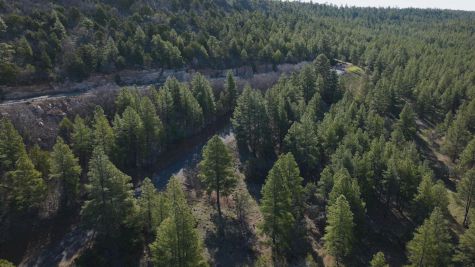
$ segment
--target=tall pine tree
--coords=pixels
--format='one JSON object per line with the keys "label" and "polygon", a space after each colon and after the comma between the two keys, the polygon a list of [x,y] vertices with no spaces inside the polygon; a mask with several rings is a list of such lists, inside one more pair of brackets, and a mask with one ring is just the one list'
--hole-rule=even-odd
{"label": "tall pine tree", "polygon": [[200,172],[199,176],[206,187],[209,194],[214,191],[216,192],[216,202],[218,210],[218,214],[220,218],[222,217],[220,197],[229,195],[236,186],[237,182],[236,178],[234,174],[233,163],[232,157],[228,149],[219,136],[215,135],[208,142],[204,148],[202,153],[203,159],[199,164]]}
{"label": "tall pine tree", "polygon": [[172,266],[180,267],[195,266],[199,267],[208,265],[203,258],[203,246],[201,238],[195,226],[195,221],[188,205],[181,185],[177,178],[172,177],[167,186],[167,195],[170,206],[170,213],[168,218],[161,223],[157,231],[156,240],[150,245],[152,260],[156,266]]}
{"label": "tall pine tree", "polygon": [[325,246],[329,253],[335,257],[337,266],[347,257],[350,255],[353,249],[354,237],[354,228],[353,215],[351,211],[350,206],[344,195],[340,195],[333,204],[328,207],[327,224],[325,228],[325,234],[323,238]]}

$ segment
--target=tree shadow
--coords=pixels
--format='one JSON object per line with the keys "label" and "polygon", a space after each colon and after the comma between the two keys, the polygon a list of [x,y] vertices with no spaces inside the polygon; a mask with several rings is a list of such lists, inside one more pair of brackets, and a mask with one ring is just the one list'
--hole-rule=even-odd
{"label": "tree shadow", "polygon": [[453,191],[455,190],[455,185],[454,181],[450,180],[449,178],[451,170],[449,168],[446,164],[438,159],[433,150],[430,146],[437,146],[433,149],[438,149],[438,146],[434,141],[432,145],[427,143],[427,141],[422,138],[417,134],[414,139],[414,140],[421,153],[423,158],[427,160],[430,168],[434,171],[435,176],[437,179],[441,179],[444,183],[446,187]]}
{"label": "tree shadow", "polygon": [[215,214],[211,218],[213,223],[217,226],[217,230],[213,232],[208,232],[205,238],[205,244],[208,249],[210,254],[214,260],[213,266],[222,266],[224,267],[252,265],[257,257],[257,253],[254,248],[254,245],[257,241],[257,237],[247,223],[240,223],[236,219],[225,217],[220,220],[219,215]]}

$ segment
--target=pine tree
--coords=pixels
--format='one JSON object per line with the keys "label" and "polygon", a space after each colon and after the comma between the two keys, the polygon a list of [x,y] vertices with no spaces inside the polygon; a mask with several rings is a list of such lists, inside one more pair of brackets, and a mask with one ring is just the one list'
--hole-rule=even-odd
{"label": "pine tree", "polygon": [[418,192],[414,199],[416,207],[416,216],[420,218],[426,218],[432,211],[435,207],[439,207],[444,214],[448,214],[448,205],[449,201],[448,199],[447,190],[444,185],[442,181],[439,180],[437,183],[434,183],[430,175],[424,175],[422,180],[418,188]]}
{"label": "pine tree", "polygon": [[5,181],[2,184],[3,189],[6,189],[7,202],[11,204],[13,208],[19,211],[24,211],[28,209],[36,208],[40,206],[46,195],[46,185],[41,177],[41,173],[35,169],[33,164],[26,153],[26,152],[20,154],[19,158],[15,164],[15,169],[6,173]]}
{"label": "pine tree", "polygon": [[470,211],[475,205],[475,168],[465,173],[462,178],[457,185],[457,195],[458,199],[462,204],[464,208],[464,216],[463,225],[466,226],[468,225],[468,219]]}
{"label": "pine tree", "polygon": [[292,153],[295,157],[305,177],[309,177],[316,172],[317,172],[320,165],[321,158],[320,145],[315,129],[315,125],[309,118],[303,117],[302,121],[294,123],[289,130],[284,140],[285,144],[285,150]]}
{"label": "pine tree", "polygon": [[121,118],[118,114],[114,120],[115,145],[114,148],[115,150],[114,157],[119,166],[126,170],[133,170],[139,167],[143,157],[143,123],[138,113],[133,108],[129,106],[124,111]]}
{"label": "pine tree", "polygon": [[71,141],[71,137],[73,129],[73,123],[69,119],[68,117],[64,117],[61,121],[59,125],[58,134],[65,142],[69,144]]}
{"label": "pine tree", "polygon": [[407,141],[408,140],[412,140],[416,134],[417,130],[417,127],[415,119],[415,114],[410,105],[406,104],[399,115],[399,119],[395,127],[399,127],[403,134]]}
{"label": "pine tree", "polygon": [[59,137],[58,138],[51,154],[51,163],[50,178],[59,182],[62,188],[62,192],[63,204],[67,207],[74,205],[77,200],[79,196],[79,192],[81,169],[79,165],[78,160],[73,154],[68,145]]}
{"label": "pine tree", "polygon": [[195,222],[190,209],[186,201],[184,192],[177,178],[172,177],[169,182],[167,188],[167,195],[170,206],[170,215],[160,225],[157,231],[156,240],[150,245],[152,260],[156,266],[171,266],[175,267],[200,266],[208,266],[203,257],[203,247],[201,238],[195,226]]}
{"label": "pine tree", "polygon": [[283,94],[279,91],[272,88],[267,91],[265,95],[266,103],[266,110],[268,115],[269,121],[269,126],[271,130],[271,136],[273,143],[274,147],[280,149],[282,145],[282,142],[291,124],[286,108],[286,100]]}
{"label": "pine tree", "polygon": [[236,178],[234,174],[233,163],[232,157],[228,149],[219,136],[216,135],[211,138],[203,149],[203,153],[202,154],[203,158],[199,165],[200,171],[199,177],[205,185],[209,194],[214,191],[216,192],[216,202],[220,219],[222,216],[220,200],[221,195],[224,196],[228,196],[233,191],[236,186],[237,182]]}
{"label": "pine tree", "polygon": [[169,215],[169,203],[167,198],[163,194],[156,191],[155,187],[152,182],[149,178],[145,178],[142,184],[141,189],[141,193],[138,202],[142,219],[144,225],[144,229],[146,233],[154,233],[158,227]]}
{"label": "pine tree", "polygon": [[89,182],[86,187],[89,196],[82,207],[81,215],[87,224],[94,228],[98,232],[107,236],[113,236],[118,234],[121,226],[131,226],[135,221],[138,209],[135,198],[133,196],[133,190],[130,177],[126,175],[116,168],[109,159],[103,150],[101,145],[94,149],[89,165],[89,173],[88,171]]}
{"label": "pine tree", "polygon": [[466,128],[466,124],[460,113],[457,118],[448,129],[445,137],[445,141],[442,148],[453,161],[458,157],[465,147],[469,140],[467,140],[470,134]]}
{"label": "pine tree", "polygon": [[238,144],[241,151],[250,152],[257,157],[263,157],[269,154],[272,148],[271,144],[268,117],[266,111],[265,101],[262,95],[259,91],[251,89],[248,85],[238,99],[236,107],[233,114],[232,122]]}
{"label": "pine tree", "polygon": [[225,114],[233,111],[235,106],[236,106],[238,96],[237,87],[232,71],[228,71],[226,79],[226,84],[223,92],[220,94],[219,105]]}
{"label": "pine tree", "polygon": [[309,119],[315,123],[322,119],[324,113],[325,107],[324,103],[321,98],[320,94],[317,91],[310,100],[307,105],[303,117],[309,118]]}
{"label": "pine tree", "polygon": [[97,107],[94,113],[93,134],[94,147],[100,146],[106,155],[111,156],[114,146],[114,133],[112,128],[104,113],[103,109],[101,107]]}
{"label": "pine tree", "polygon": [[456,255],[454,256],[454,260],[461,263],[464,266],[468,266],[472,267],[475,266],[475,224],[473,221],[470,226],[460,237]]}
{"label": "pine tree", "polygon": [[473,138],[465,148],[461,154],[458,166],[461,171],[467,171],[467,170],[475,168],[475,138]]}
{"label": "pine tree", "polygon": [[200,105],[203,111],[203,115],[206,121],[210,122],[214,118],[216,111],[216,105],[212,88],[210,82],[202,75],[198,73],[193,78],[191,82],[191,89],[194,96]]}
{"label": "pine tree", "polygon": [[42,150],[37,143],[31,149],[29,152],[29,156],[36,170],[38,170],[42,175],[43,180],[48,180],[49,178],[50,171],[51,167],[51,156],[49,152],[50,151]]}
{"label": "pine tree", "polygon": [[93,133],[91,129],[86,125],[84,121],[80,116],[76,116],[74,122],[73,130],[72,135],[72,148],[74,152],[79,159],[81,167],[86,167],[87,162],[89,159],[92,152],[93,142],[94,144],[93,137]]}
{"label": "pine tree", "polygon": [[450,262],[452,250],[451,239],[448,230],[446,222],[440,209],[436,207],[429,218],[425,220],[423,224],[418,228],[417,228],[413,238],[407,245],[408,257],[411,264],[410,266],[447,266]]}
{"label": "pine tree", "polygon": [[379,252],[375,254],[374,255],[371,261],[370,262],[370,266],[373,267],[387,267],[389,266],[387,263],[383,252]]}
{"label": "pine tree", "polygon": [[316,76],[314,67],[310,64],[308,64],[303,67],[299,74],[299,78],[300,86],[303,91],[303,95],[306,103],[312,98],[315,93],[317,88],[315,87],[317,86],[316,81]]}
{"label": "pine tree", "polygon": [[295,221],[300,219],[303,202],[303,189],[302,182],[303,178],[300,176],[298,167],[291,153],[279,157],[272,168],[269,172],[262,190],[261,210],[264,218],[264,222],[262,226],[263,232],[267,234],[271,239],[274,255],[278,255],[288,248],[289,244],[290,233]]}
{"label": "pine tree", "polygon": [[335,257],[337,265],[350,255],[353,249],[354,237],[354,228],[353,215],[351,211],[350,206],[343,195],[340,195],[333,204],[328,207],[327,224],[325,228],[325,234],[323,238],[325,243],[325,247],[329,253]]}
{"label": "pine tree", "polygon": [[352,213],[355,218],[355,223],[359,225],[363,222],[365,213],[365,204],[361,197],[360,189],[357,180],[351,177],[346,169],[341,169],[335,173],[333,177],[334,184],[329,196],[329,205],[333,205],[340,195],[345,196],[345,200],[349,203]]}
{"label": "pine tree", "polygon": [[21,155],[26,153],[25,147],[22,138],[14,127],[12,123],[6,119],[0,119],[0,177],[8,171],[11,171],[15,169],[15,165]]}
{"label": "pine tree", "polygon": [[156,112],[155,107],[152,102],[148,97],[143,97],[141,100],[140,110],[139,114],[142,121],[143,131],[143,143],[141,147],[143,150],[143,159],[144,163],[148,166],[155,162],[155,155],[159,153],[164,142],[163,139],[165,135],[164,132],[164,128],[162,123]]}

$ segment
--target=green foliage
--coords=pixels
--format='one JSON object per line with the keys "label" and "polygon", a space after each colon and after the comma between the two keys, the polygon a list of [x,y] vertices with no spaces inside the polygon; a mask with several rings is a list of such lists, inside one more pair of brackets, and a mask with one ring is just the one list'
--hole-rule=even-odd
{"label": "green foliage", "polygon": [[147,97],[143,97],[140,102],[140,106],[139,115],[141,119],[142,123],[143,135],[142,134],[143,143],[141,147],[143,152],[143,163],[147,166],[152,165],[155,161],[157,154],[161,151],[164,144],[164,128],[162,122],[158,116],[154,105],[151,100]]}
{"label": "green foliage", "polygon": [[0,175],[6,174],[4,173],[15,169],[15,164],[22,154],[26,154],[26,151],[23,142],[22,138],[14,127],[12,123],[6,119],[1,119],[0,122]]}
{"label": "green foliage", "polygon": [[199,176],[207,190],[208,194],[215,191],[217,196],[216,202],[220,219],[222,215],[221,212],[220,196],[228,196],[233,191],[236,186],[237,182],[234,172],[232,157],[228,149],[219,136],[215,135],[208,142],[203,149],[202,155],[203,159],[199,164],[200,171]]}
{"label": "green foliage", "polygon": [[139,167],[143,157],[143,136],[144,134],[142,121],[139,115],[132,107],[128,106],[123,113],[121,118],[118,114],[114,119],[113,125],[114,125],[113,131],[115,136],[114,149],[114,159],[123,170],[133,170]]}
{"label": "green foliage", "polygon": [[396,125],[400,129],[407,140],[411,140],[413,139],[415,135],[417,130],[417,126],[415,120],[415,114],[410,105],[406,104],[402,110],[399,116],[399,119]]}
{"label": "green foliage", "polygon": [[306,177],[309,177],[317,171],[320,165],[321,159],[320,144],[317,136],[315,132],[315,124],[308,118],[304,117],[301,122],[295,122],[289,130],[284,140],[285,144],[285,150],[292,153],[295,157],[302,171]]}
{"label": "green foliage", "polygon": [[325,234],[323,238],[325,242],[325,247],[329,253],[335,257],[337,264],[342,261],[352,253],[354,240],[354,228],[353,215],[350,209],[350,205],[342,194],[335,201],[335,202],[328,207],[327,224],[325,228]]}
{"label": "green foliage", "polygon": [[237,101],[238,96],[237,87],[233,74],[231,71],[227,71],[226,83],[224,89],[221,93],[219,99],[218,108],[221,112],[222,113],[227,114],[233,111]]}
{"label": "green foliage", "polygon": [[195,223],[189,207],[186,202],[185,195],[178,180],[173,176],[169,182],[167,188],[167,196],[170,203],[170,216],[162,222],[158,228],[155,241],[150,246],[153,263],[157,266],[208,266],[203,257],[203,246],[201,237],[195,227]]}
{"label": "green foliage", "polygon": [[232,117],[232,122],[240,150],[244,152],[249,152],[258,157],[265,157],[269,152],[270,146],[268,122],[268,119],[266,111],[265,101],[260,91],[254,90],[247,86],[237,100],[237,104]]}
{"label": "green foliage", "polygon": [[342,195],[344,196],[346,201],[349,203],[352,213],[355,217],[355,223],[362,224],[365,213],[365,204],[361,197],[360,189],[357,180],[351,177],[346,169],[342,169],[335,173],[333,177],[334,184],[329,196],[329,206],[333,205],[338,199]]}
{"label": "green foliage", "polygon": [[475,223],[472,223],[470,226],[460,237],[456,255],[454,256],[454,260],[461,263],[464,266],[475,266]]}
{"label": "green foliage", "polygon": [[462,178],[457,185],[457,199],[461,202],[464,209],[464,218],[463,225],[467,227],[470,211],[475,205],[475,170],[473,169],[465,173]]}
{"label": "green foliage", "polygon": [[35,169],[33,164],[26,153],[21,153],[15,164],[15,169],[6,173],[2,186],[4,190],[9,190],[6,192],[7,202],[11,204],[14,209],[21,211],[39,207],[46,196],[46,186],[40,172]]}
{"label": "green foliage", "polygon": [[418,192],[414,199],[416,207],[416,216],[420,218],[424,218],[428,216],[432,211],[436,207],[440,208],[444,213],[444,214],[448,214],[448,205],[449,201],[448,198],[447,191],[442,181],[439,180],[437,183],[434,183],[430,175],[424,175],[418,188]]}
{"label": "green foliage", "polygon": [[135,221],[138,210],[137,204],[133,194],[131,178],[123,173],[114,166],[105,153],[100,145],[94,149],[89,165],[89,169],[88,174],[89,182],[86,186],[88,197],[82,207],[81,214],[84,221],[98,232],[107,236],[117,236],[121,227],[131,226]]}
{"label": "green foliage", "polygon": [[166,139],[169,143],[183,138],[197,132],[202,129],[204,120],[203,115],[203,110],[198,102],[194,97],[189,88],[179,82],[174,78],[169,78],[155,96],[155,103],[158,110],[158,113],[164,124],[166,131]]}
{"label": "green foliage", "polygon": [[427,218],[421,226],[417,228],[413,238],[407,245],[408,256],[411,266],[446,266],[450,263],[452,252],[452,247],[451,240],[445,219],[440,209],[436,207],[428,219]]}
{"label": "green foliage", "polygon": [[44,180],[48,180],[49,178],[50,171],[51,167],[51,156],[49,152],[49,151],[42,150],[36,143],[30,150],[29,152],[29,156],[36,170],[37,170],[41,173]]}
{"label": "green foliage", "polygon": [[71,137],[72,141],[71,142],[73,151],[79,159],[81,166],[85,166],[91,155],[94,141],[93,131],[86,125],[84,121],[80,116],[76,116],[74,122],[72,135]]}
{"label": "green foliage", "polygon": [[58,134],[65,142],[69,144],[71,141],[71,137],[73,130],[74,126],[72,122],[66,117],[64,117],[61,121],[59,125]]}
{"label": "green foliage", "polygon": [[288,153],[279,157],[270,171],[262,188],[262,192],[261,209],[264,219],[262,230],[270,237],[275,255],[279,255],[289,247],[291,235],[290,234],[294,223],[301,218],[303,201],[303,188],[302,183],[303,179],[300,175],[298,167],[292,154]]}
{"label": "green foliage", "polygon": [[140,213],[146,233],[155,233],[156,230],[160,225],[169,215],[169,201],[164,194],[156,191],[155,187],[152,182],[149,178],[145,178],[142,184],[141,189],[141,193],[138,202],[140,209]]}
{"label": "green foliage", "polygon": [[51,154],[51,160],[50,179],[58,181],[61,186],[62,191],[61,195],[63,198],[63,204],[69,207],[75,204],[79,197],[81,168],[79,165],[78,160],[73,154],[68,145],[60,138],[58,138]]}
{"label": "green foliage", "polygon": [[207,79],[202,75],[198,73],[193,78],[191,82],[191,89],[196,100],[197,100],[203,111],[203,115],[206,121],[213,120],[216,112],[216,106],[213,91],[211,85]]}
{"label": "green foliage", "polygon": [[458,166],[461,171],[464,171],[475,168],[475,138],[473,138],[468,144],[463,151],[460,156]]}
{"label": "green foliage", "polygon": [[371,267],[387,267],[389,266],[386,261],[385,256],[383,252],[379,252],[375,254],[374,255],[371,261],[370,262]]}
{"label": "green foliage", "polygon": [[93,132],[92,137],[93,135],[93,141],[94,147],[100,147],[105,154],[109,156],[111,155],[114,148],[114,132],[108,120],[105,115],[103,110],[101,107],[97,107],[94,113]]}
{"label": "green foliage", "polygon": [[0,259],[0,266],[3,267],[13,267],[16,266],[12,263],[6,260],[2,259]]}

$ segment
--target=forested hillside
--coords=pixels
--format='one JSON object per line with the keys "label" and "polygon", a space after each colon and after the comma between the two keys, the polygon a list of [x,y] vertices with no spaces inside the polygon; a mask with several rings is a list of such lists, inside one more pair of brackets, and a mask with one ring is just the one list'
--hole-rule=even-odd
{"label": "forested hillside", "polygon": [[[124,69],[184,68],[197,70],[190,82],[184,83],[170,76],[163,85],[142,89],[126,87],[78,113],[54,113],[59,122],[52,136],[54,147],[29,137],[42,124],[24,125],[14,110],[33,103],[12,104],[13,109],[0,109],[0,259],[0,265],[43,266],[355,266],[475,266],[475,12],[410,9],[386,9],[342,7],[305,3],[251,0],[243,1],[223,0],[163,1],[159,0],[83,1],[76,0],[40,1],[0,1],[0,84],[11,86],[59,81],[81,81],[91,75],[112,74]],[[264,90],[238,85],[231,70],[222,86],[214,87],[199,70],[300,62],[311,62]],[[204,144],[195,155],[193,149],[198,138]],[[180,160],[182,154],[190,154],[190,160]],[[162,177],[171,168],[173,177]],[[71,96],[67,101],[83,101]]]}

